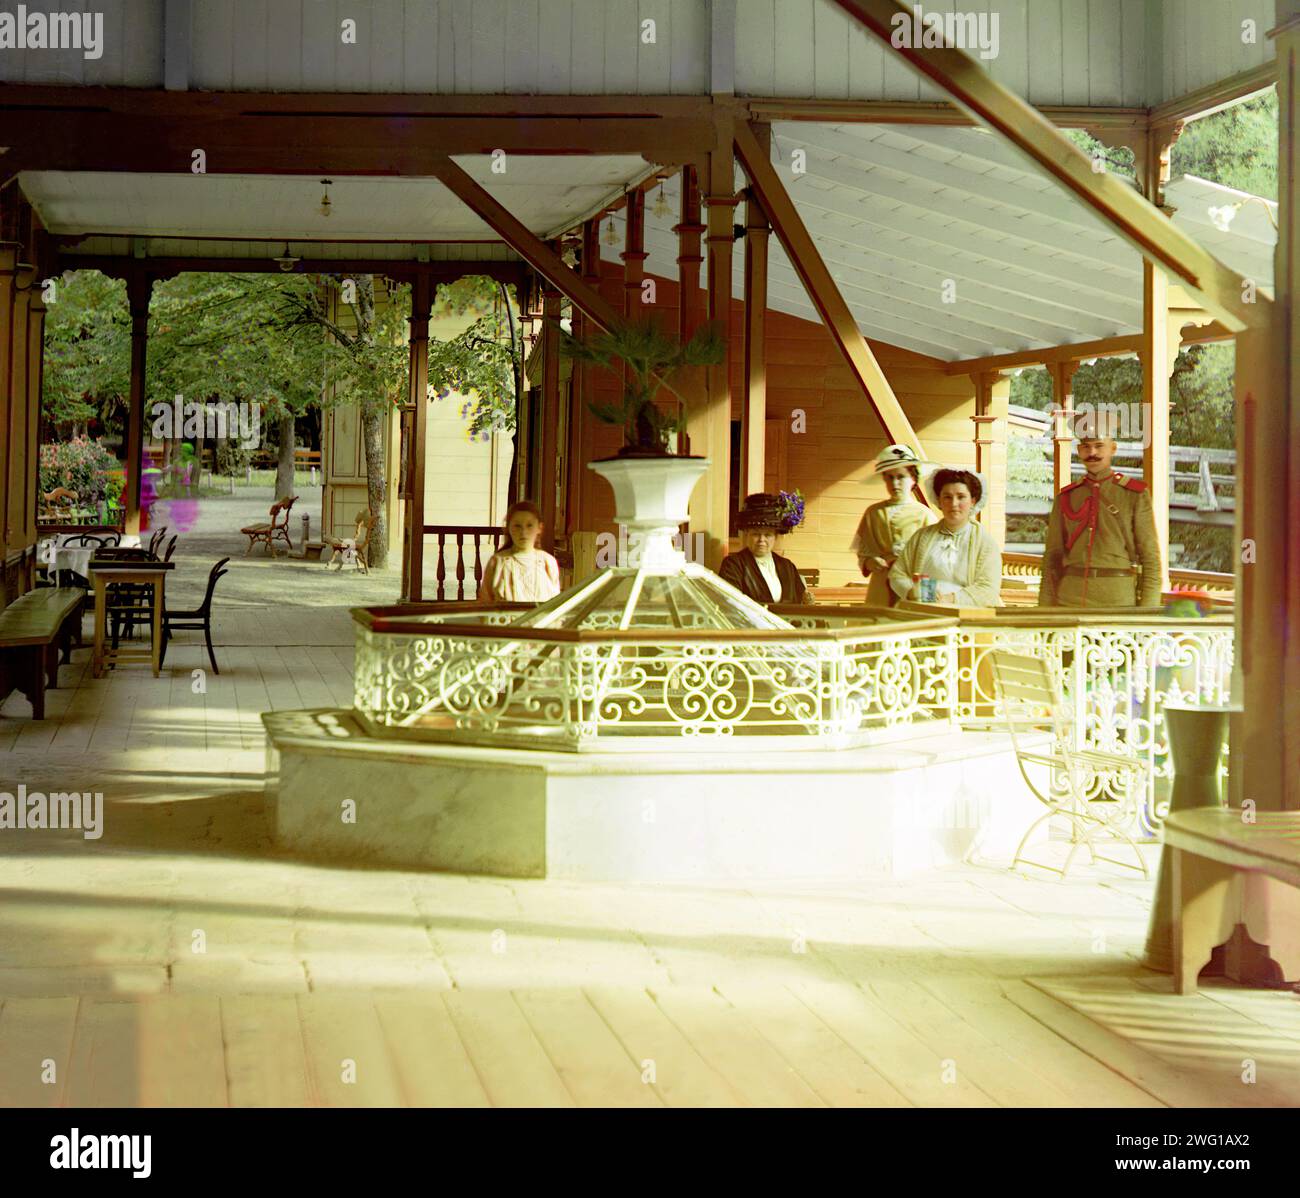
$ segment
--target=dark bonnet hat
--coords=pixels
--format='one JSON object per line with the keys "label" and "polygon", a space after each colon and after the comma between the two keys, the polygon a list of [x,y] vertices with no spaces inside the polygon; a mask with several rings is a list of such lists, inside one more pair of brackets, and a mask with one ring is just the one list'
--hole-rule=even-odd
{"label": "dark bonnet hat", "polygon": [[771,493],[755,493],[746,497],[737,519],[737,527],[742,530],[758,528],[769,528],[780,531],[784,528],[784,510],[779,496]]}

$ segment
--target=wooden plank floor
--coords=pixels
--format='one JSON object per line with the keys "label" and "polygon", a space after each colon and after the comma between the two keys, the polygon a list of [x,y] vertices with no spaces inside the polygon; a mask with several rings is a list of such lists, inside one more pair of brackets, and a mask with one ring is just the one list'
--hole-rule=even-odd
{"label": "wooden plank floor", "polygon": [[843,1106],[1093,1106],[1300,1105],[1300,995],[1207,982],[1197,996],[1174,997],[1168,979],[1139,967],[1151,885],[1103,867],[1059,883],[974,866],[850,886],[611,886],[331,868],[278,857],[269,839],[261,790],[265,759],[262,710],[350,704],[351,625],[345,607],[302,610],[268,622],[255,607],[222,613],[215,676],[194,640],[172,646],[163,679],[133,666],[92,681],[83,649],[49,698],[49,719],[33,724],[20,696],[0,708],[0,788],[103,790],[106,821],[102,840],[38,831],[0,833],[0,1105]]}

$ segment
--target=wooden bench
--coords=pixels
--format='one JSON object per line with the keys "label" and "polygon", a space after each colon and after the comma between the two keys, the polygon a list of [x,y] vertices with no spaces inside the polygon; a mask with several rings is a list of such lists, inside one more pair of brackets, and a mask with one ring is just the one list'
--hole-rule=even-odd
{"label": "wooden bench", "polygon": [[249,537],[249,543],[244,556],[248,556],[256,543],[264,543],[272,556],[276,554],[275,543],[277,539],[283,540],[292,552],[292,543],[288,529],[290,509],[299,497],[295,496],[278,499],[269,509],[270,522],[243,527],[241,533]]}
{"label": "wooden bench", "polygon": [[69,662],[72,642],[81,643],[81,619],[87,592],[79,588],[43,588],[25,594],[0,612],[0,702],[14,689],[21,689],[31,703],[34,719],[44,719],[45,688],[57,688],[60,649],[64,665]]}
{"label": "wooden bench", "polygon": [[1175,993],[1195,994],[1199,971],[1209,960],[1214,947],[1227,941],[1237,923],[1245,923],[1253,939],[1269,945],[1271,955],[1289,977],[1300,965],[1300,930],[1283,919],[1271,920],[1272,930],[1251,925],[1259,905],[1250,894],[1243,896],[1243,884],[1261,876],[1300,889],[1300,812],[1256,812],[1253,823],[1245,823],[1240,809],[1202,808],[1169,814],[1164,823],[1164,841],[1170,852],[1172,911],[1172,953]]}

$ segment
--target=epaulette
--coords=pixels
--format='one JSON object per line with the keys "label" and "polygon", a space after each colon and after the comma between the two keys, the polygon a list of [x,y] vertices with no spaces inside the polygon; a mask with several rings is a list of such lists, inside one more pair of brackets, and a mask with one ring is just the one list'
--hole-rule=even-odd
{"label": "epaulette", "polygon": [[1117,482],[1126,489],[1136,492],[1142,492],[1147,490],[1147,484],[1141,480],[1126,477],[1117,473],[1113,476]]}

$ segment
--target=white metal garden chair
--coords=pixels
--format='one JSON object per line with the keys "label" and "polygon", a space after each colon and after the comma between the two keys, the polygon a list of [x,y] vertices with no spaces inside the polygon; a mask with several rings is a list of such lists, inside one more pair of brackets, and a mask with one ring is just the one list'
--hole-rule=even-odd
{"label": "white metal garden chair", "polygon": [[[1025,783],[1047,810],[1028,828],[1013,858],[1012,869],[1022,863],[1066,876],[1080,848],[1087,846],[1093,862],[1100,860],[1149,875],[1147,865],[1129,831],[1136,814],[1136,796],[1145,794],[1146,762],[1135,756],[1074,748],[1074,730],[1063,714],[1065,708],[1057,682],[1045,660],[995,649],[990,655],[999,704]],[[1058,816],[1070,822],[1072,844],[1061,868],[1023,856],[1025,847],[1042,824]],[[1097,853],[1098,841],[1127,844],[1137,864]],[[1056,793],[1050,780],[1045,794],[1033,780],[1027,766],[1046,767],[1063,789]],[[1045,749],[1026,746],[1025,734],[1052,732],[1053,744]],[[1122,797],[1113,797],[1108,788],[1091,794],[1099,775],[1113,781]]]}

